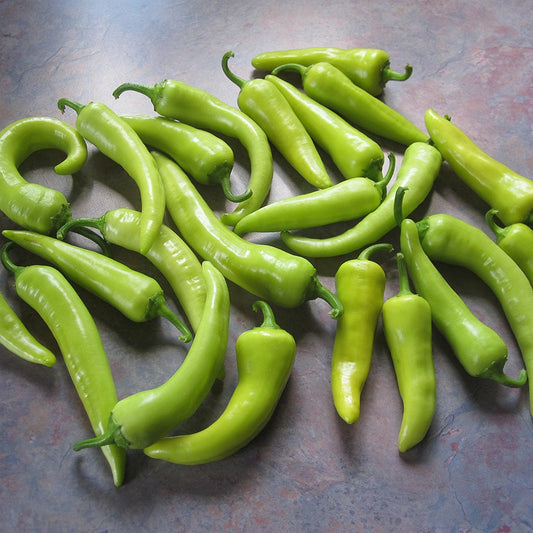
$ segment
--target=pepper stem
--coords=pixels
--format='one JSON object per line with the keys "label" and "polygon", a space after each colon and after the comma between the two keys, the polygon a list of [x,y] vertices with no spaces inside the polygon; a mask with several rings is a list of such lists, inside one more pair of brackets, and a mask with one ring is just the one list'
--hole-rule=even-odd
{"label": "pepper stem", "polygon": [[159,301],[156,305],[157,305],[157,315],[161,316],[161,317],[166,319],[184,334],[178,338],[184,342],[190,342],[192,339],[192,334],[188,327],[171,311],[163,301]]}
{"label": "pepper stem", "polygon": [[251,196],[253,191],[250,189],[246,189],[246,191],[240,195],[236,195],[232,192],[230,180],[229,176],[225,176],[220,180],[220,184],[222,188],[224,194],[227,199],[232,202],[238,203],[243,201],[247,199]]}
{"label": "pepper stem", "polygon": [[403,198],[408,188],[400,186],[397,189],[395,193],[394,203],[394,207],[393,211],[395,220],[397,225],[400,226],[404,218],[403,215]]}
{"label": "pepper stem", "polygon": [[272,70],[271,73],[273,75],[277,75],[281,72],[285,71],[286,70],[299,72],[298,73],[303,77],[308,67],[305,66],[300,64],[294,63],[288,63],[286,64],[280,65]]}
{"label": "pepper stem", "polygon": [[62,98],[58,100],[57,105],[61,112],[64,113],[66,107],[69,107],[76,111],[77,114],[79,114],[83,108],[84,106],[72,100],[66,98]]}
{"label": "pepper stem", "polygon": [[313,279],[313,290],[312,288],[311,298],[318,298],[322,299],[331,305],[332,309],[329,313],[332,317],[332,318],[337,319],[342,316],[343,312],[343,305],[334,293],[321,284],[316,274]]}
{"label": "pepper stem", "polygon": [[154,101],[156,91],[156,87],[150,87],[139,84],[126,82],[122,84],[114,90],[112,94],[115,99],[118,99],[120,95],[124,92],[129,90],[137,92],[147,96],[150,100]]}
{"label": "pepper stem", "polygon": [[397,255],[397,261],[399,277],[399,281],[400,285],[398,295],[401,296],[408,295],[412,294],[409,283],[409,280],[405,258],[403,253],[399,252]]}
{"label": "pepper stem", "polygon": [[389,164],[387,172],[383,178],[375,183],[375,187],[380,191],[383,199],[386,194],[386,188],[393,176],[395,169],[396,158],[394,153],[392,152],[388,153]]}
{"label": "pepper stem", "polygon": [[390,252],[394,249],[391,243],[379,243],[369,246],[362,251],[357,258],[359,260],[369,260],[372,255],[376,252],[381,250]]}
{"label": "pepper stem", "polygon": [[498,225],[495,220],[495,216],[499,213],[496,209],[491,209],[486,213],[485,218],[487,223],[496,236],[497,242],[500,242],[504,238],[508,231],[508,229],[504,227]]}
{"label": "pepper stem", "polygon": [[8,251],[16,244],[12,241],[10,241],[3,245],[1,252],[0,257],[2,263],[6,270],[12,274],[16,277],[24,268],[24,267],[14,264],[11,260],[8,255]]}
{"label": "pepper stem", "polygon": [[66,235],[69,231],[77,231],[82,228],[87,227],[92,227],[98,229],[101,233],[104,225],[104,221],[105,215],[97,218],[84,218],[72,219],[67,222],[59,228],[56,234],[56,238],[63,241]]}
{"label": "pepper stem", "polygon": [[523,386],[526,382],[528,377],[527,372],[525,369],[520,370],[518,378],[515,379],[511,378],[504,373],[502,368],[504,363],[496,365],[497,367],[492,367],[479,376],[481,377],[489,379],[506,386],[513,388],[519,388]]}
{"label": "pepper stem", "polygon": [[127,444],[121,434],[120,427],[113,419],[111,414],[108,425],[104,433],[95,437],[79,441],[73,445],[73,450],[78,451],[86,448],[95,447],[99,447],[116,444],[127,448]]}
{"label": "pepper stem", "polygon": [[222,69],[227,78],[234,83],[241,89],[246,84],[247,80],[237,76],[229,69],[228,65],[228,61],[230,57],[234,57],[234,53],[231,51],[227,51],[223,56],[221,62]]}
{"label": "pepper stem", "polygon": [[412,65],[406,64],[404,73],[397,72],[391,69],[389,63],[387,62],[382,71],[382,83],[384,84],[388,81],[405,81],[411,76],[413,69]]}
{"label": "pepper stem", "polygon": [[261,300],[255,302],[252,307],[253,310],[262,312],[263,316],[263,323],[258,327],[265,328],[273,328],[278,329],[281,327],[276,323],[274,314],[272,309],[270,305],[266,302]]}

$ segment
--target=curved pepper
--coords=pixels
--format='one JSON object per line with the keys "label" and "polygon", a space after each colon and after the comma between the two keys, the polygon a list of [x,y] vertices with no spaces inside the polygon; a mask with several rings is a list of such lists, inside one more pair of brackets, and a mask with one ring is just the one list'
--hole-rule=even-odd
{"label": "curved pepper", "polygon": [[207,131],[199,129],[183,123],[163,117],[157,117],[138,115],[122,116],[120,117],[132,127],[144,143],[171,156],[193,179],[204,185],[220,185],[226,197],[233,202],[240,202],[250,197],[253,191],[248,190],[238,196],[231,191],[230,176],[234,163],[234,155],[232,149],[226,142]]}
{"label": "curved pepper", "polygon": [[367,177],[375,181],[380,180],[384,157],[383,150],[376,142],[355,128],[334,112],[311,98],[291,84],[276,76],[267,75],[265,79],[275,85],[285,98],[311,137],[330,157],[345,179],[360,177]]}
{"label": "curved pepper", "polygon": [[414,143],[406,149],[397,178],[386,197],[379,207],[367,215],[354,226],[343,233],[332,237],[321,239],[302,236],[282,231],[281,236],[285,244],[295,252],[302,255],[312,257],[330,257],[353,252],[376,242],[390,231],[397,225],[394,213],[394,203],[396,190],[401,186],[408,190],[403,203],[404,214],[408,215],[425,200],[431,190],[440,170],[442,160],[439,151],[434,147],[426,143]]}
{"label": "curved pepper", "polygon": [[386,279],[383,269],[375,262],[370,260],[370,256],[377,251],[383,250],[392,251],[391,244],[376,244],[367,248],[355,259],[346,261],[340,265],[335,276],[337,296],[343,305],[344,312],[337,322],[331,365],[331,387],[334,404],[339,416],[349,424],[353,424],[359,419],[361,394],[370,369],[374,339],[378,318],[382,308]]}
{"label": "curved pepper", "polygon": [[307,300],[323,297],[332,307],[330,314],[335,318],[342,314],[342,306],[333,293],[319,282],[315,267],[305,259],[288,253],[276,247],[248,242],[236,234],[219,220],[178,165],[162,154],[154,153],[166,189],[168,210],[181,235],[194,251],[205,260],[211,261],[229,280],[253,294],[272,303],[288,308],[298,307]]}
{"label": "curved pepper", "polygon": [[[518,265],[487,235],[481,230],[470,224],[450,215],[437,214],[426,217],[417,223],[422,247],[430,259],[464,267],[471,271],[486,283],[500,302],[506,317],[517,341],[528,374],[533,372],[533,289],[529,281]],[[531,412],[533,416],[533,382],[529,380]],[[522,372],[519,380],[524,377]]]}
{"label": "curved pepper", "polygon": [[0,292],[0,344],[19,357],[27,361],[50,367],[54,365],[56,361],[55,355],[38,341],[35,338],[28,330],[24,324],[13,310],[2,294]]}
{"label": "curved pepper", "polygon": [[[14,274],[17,294],[40,315],[50,330],[57,342],[67,369],[88,417],[95,434],[99,435],[103,433],[110,411],[117,402],[117,396],[109,362],[98,331],[93,319],[87,308],[71,285],[61,273],[53,267],[41,265],[33,265],[25,267],[14,265],[6,254],[13,243],[6,243],[1,254],[2,263],[8,271]],[[119,486],[123,483],[126,459],[125,452],[112,444],[103,448],[102,451],[111,469],[115,485]]]}
{"label": "curved pepper", "polygon": [[173,463],[190,465],[207,463],[223,459],[233,454],[245,446],[257,436],[271,418],[288,381],[295,360],[296,344],[292,335],[277,325],[271,309],[266,302],[259,301],[254,304],[254,309],[263,311],[264,319],[262,324],[240,335],[235,345],[239,381],[224,411],[216,421],[201,431],[191,434],[166,437],[145,448],[144,452],[147,456]]}
{"label": "curved pepper", "polygon": [[499,226],[493,218],[498,215],[498,210],[492,209],[486,213],[486,219],[489,226],[496,236],[498,245],[516,262],[526,275],[533,286],[533,230],[525,224],[521,223],[515,223],[505,227]]}
{"label": "curved pepper", "polygon": [[234,232],[239,235],[249,232],[262,232],[283,231],[310,228],[337,222],[357,219],[368,214],[378,208],[386,194],[387,186],[394,172],[395,164],[395,154],[389,153],[390,165],[385,177],[379,181],[375,182],[368,178],[354,178],[340,182],[330,187],[316,191],[283,199],[267,205],[248,215],[239,221],[234,228]]}
{"label": "curved pepper", "polygon": [[308,67],[297,64],[289,64],[283,65],[273,70],[272,74],[276,75],[285,70],[295,70],[301,75],[304,91],[311,98],[337,113],[353,124],[377,135],[404,145],[409,145],[415,142],[427,142],[429,137],[404,116],[381,101],[356,85],[338,69],[329,63],[320,62]]}
{"label": "curved pepper", "polygon": [[258,69],[271,71],[277,67],[289,63],[296,63],[306,66],[322,62],[329,63],[343,72],[352,82],[376,97],[381,94],[386,83],[391,80],[404,81],[412,75],[412,67],[407,63],[404,73],[395,72],[390,67],[390,57],[384,50],[359,48],[344,49],[333,47],[312,47],[309,48],[264,52],[255,56],[252,60],[252,65]]}
{"label": "curved pepper", "polygon": [[241,201],[233,212],[223,214],[221,219],[227,226],[234,226],[238,220],[261,206],[269,193],[273,176],[273,164],[271,148],[265,132],[251,119],[241,111],[227,104],[209,93],[177,80],[165,80],[151,87],[130,83],[121,84],[112,94],[117,99],[124,91],[131,90],[139,92],[150,98],[156,112],[164,116],[176,119],[198,128],[214,131],[232,138],[237,138],[247,151],[250,161],[251,171],[248,189],[253,193],[247,200]]}
{"label": "curved pepper", "polygon": [[431,308],[427,301],[420,296],[411,292],[403,253],[397,253],[400,287],[398,294],[386,300],[383,305],[382,313],[385,338],[391,354],[399,390],[403,404],[403,415],[398,440],[398,448],[400,452],[405,452],[423,440],[432,422],[436,404],[436,380],[432,352],[432,335]]}
{"label": "curved pepper", "polygon": [[265,79],[253,79],[248,81],[238,77],[229,70],[228,61],[229,57],[233,57],[233,52],[227,52],[222,59],[222,68],[226,76],[241,89],[238,96],[238,105],[241,110],[255,121],[265,132],[270,142],[274,145],[289,164],[310,184],[321,189],[331,186],[332,182],[321,158],[308,132],[285,98],[275,84]]}
{"label": "curved pepper", "polygon": [[24,228],[46,234],[53,233],[72,216],[68,201],[61,192],[35,183],[28,183],[19,173],[18,168],[22,162],[34,152],[44,149],[57,149],[66,153],[66,158],[54,168],[56,173],[62,175],[73,174],[82,168],[87,158],[87,147],[83,138],[76,130],[66,123],[56,119],[45,117],[30,117],[15,121],[0,131],[0,209],[8,218]]}
{"label": "curved pepper", "polygon": [[[198,329],[205,302],[205,284],[201,264],[196,255],[175,231],[163,224],[153,244],[144,255],[163,275],[172,288],[194,331]],[[97,228],[103,236],[106,242],[140,253],[140,235],[141,213],[130,209],[120,208],[107,212],[99,218],[84,218],[74,219],[58,230],[57,238],[63,240],[66,234],[71,230],[86,226]]]}
{"label": "curved pepper", "polygon": [[500,162],[495,160],[484,152],[462,131],[447,118],[439,115],[434,110],[430,109],[425,112],[425,124],[433,143],[438,149],[460,179],[473,191],[492,208],[497,209],[499,217],[505,225],[521,222],[527,222],[532,219],[533,205],[533,181],[515,172]]}
{"label": "curved pepper", "polygon": [[142,207],[142,218],[140,247],[143,254],[147,251],[155,238],[163,221],[165,206],[164,190],[155,164],[147,148],[133,129],[106,105],[98,102],[91,102],[84,106],[65,98],[58,100],[58,108],[63,112],[68,105],[77,112],[76,127],[83,137],[92,143],[105,155],[121,166],[139,187]]}
{"label": "curved pepper", "polygon": [[179,339],[189,343],[192,337],[191,333],[182,321],[167,307],[162,288],[156,280],[140,272],[131,269],[118,261],[94,251],[78,247],[54,238],[28,231],[4,230],[3,235],[20,246],[48,261],[57,267],[70,279],[85,289],[111,305],[133,322],[144,322],[160,316],[168,320],[183,334]]}
{"label": "curved pepper", "polygon": [[80,441],[73,446],[75,451],[90,447],[98,447],[115,443],[122,448],[131,449],[143,449],[170,433],[174,428],[194,414],[208,393],[223,366],[228,338],[230,304],[227,286],[223,275],[209,262],[202,263],[206,284],[206,301],[203,315],[198,331],[184,360],[174,374],[164,383],[158,387],[133,394],[122,399],[112,408],[106,431],[100,437]]}

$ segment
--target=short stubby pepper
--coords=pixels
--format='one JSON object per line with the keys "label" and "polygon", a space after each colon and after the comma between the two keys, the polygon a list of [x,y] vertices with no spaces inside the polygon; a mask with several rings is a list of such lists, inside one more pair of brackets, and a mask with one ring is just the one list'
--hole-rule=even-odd
{"label": "short stubby pepper", "polygon": [[432,331],[431,308],[427,301],[421,296],[411,292],[403,253],[397,253],[400,284],[399,294],[386,300],[383,305],[382,313],[385,338],[391,354],[400,394],[403,404],[403,415],[398,440],[398,448],[400,452],[405,452],[422,441],[427,433],[433,419],[436,405],[436,380],[432,349]]}
{"label": "short stubby pepper", "polygon": [[265,79],[260,78],[245,80],[232,73],[228,66],[228,59],[233,56],[233,52],[227,52],[222,59],[222,67],[226,76],[240,88],[237,102],[240,109],[257,123],[265,132],[269,140],[277,149],[284,158],[307,182],[320,189],[332,186],[332,181],[309,133],[276,85]]}
{"label": "short stubby pepper", "polygon": [[369,373],[378,318],[382,308],[386,279],[385,273],[379,264],[370,259],[372,254],[380,250],[392,251],[392,245],[384,243],[371,246],[361,252],[357,258],[346,261],[340,265],[335,276],[337,296],[343,305],[344,312],[337,322],[331,364],[331,387],[334,404],[339,416],[349,424],[353,424],[359,420],[361,395]]}
{"label": "short stubby pepper", "polygon": [[71,217],[70,206],[65,196],[59,191],[26,181],[19,172],[18,168],[26,158],[35,152],[45,149],[57,149],[66,153],[66,158],[54,167],[55,173],[62,175],[73,174],[81,170],[87,159],[87,147],[84,139],[77,131],[65,122],[53,118],[43,117],[30,117],[15,121],[0,131],[0,210],[10,219],[23,228],[45,234],[52,234]]}
{"label": "short stubby pepper", "polygon": [[271,308],[266,302],[260,301],[254,304],[254,309],[262,311],[264,319],[262,324],[241,334],[236,341],[236,351],[238,375],[238,383],[227,405],[221,415],[209,426],[195,433],[166,437],[145,448],[144,452],[147,456],[173,463],[191,465],[208,463],[221,460],[235,453],[251,442],[261,431],[272,417],[290,376],[296,353],[296,344],[292,335],[277,325]]}
{"label": "short stubby pepper", "polygon": [[362,48],[311,47],[307,48],[264,52],[257,55],[252,59],[252,65],[258,69],[270,71],[281,65],[289,63],[296,63],[306,66],[322,62],[329,63],[340,70],[354,83],[372,95],[377,96],[381,94],[386,83],[391,80],[404,81],[412,75],[412,68],[408,63],[403,73],[394,71],[390,67],[390,56],[385,50]]}

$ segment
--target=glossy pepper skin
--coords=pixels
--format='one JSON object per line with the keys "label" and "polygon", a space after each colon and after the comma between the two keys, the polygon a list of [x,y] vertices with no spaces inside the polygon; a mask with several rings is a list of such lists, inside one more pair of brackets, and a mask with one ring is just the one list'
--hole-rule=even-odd
{"label": "glossy pepper skin", "polygon": [[257,123],[265,132],[269,140],[278,150],[285,159],[304,179],[317,188],[322,189],[332,185],[331,179],[309,133],[276,85],[265,79],[244,80],[231,72],[228,66],[228,59],[233,56],[233,52],[227,52],[222,59],[222,68],[226,76],[240,88],[237,102],[240,109]]}
{"label": "glossy pepper skin", "polygon": [[291,84],[276,76],[268,75],[264,79],[275,85],[285,98],[315,143],[328,153],[344,178],[367,177],[375,181],[381,179],[384,154],[380,146],[372,139],[357,129],[331,110],[315,101]]}
{"label": "glossy pepper skin", "polygon": [[66,175],[78,172],[87,160],[87,147],[84,139],[76,130],[66,123],[56,119],[45,117],[31,117],[18,120],[8,125],[0,131],[0,210],[10,219],[23,228],[45,234],[52,234],[71,217],[69,202],[61,192],[35,183],[28,183],[17,170],[23,161],[33,153],[43,149],[57,149],[66,153],[66,158],[53,168],[57,174]]}
{"label": "glossy pepper skin", "polygon": [[359,421],[361,394],[369,373],[377,321],[382,308],[386,279],[385,273],[380,265],[369,258],[377,251],[383,250],[392,251],[391,244],[375,244],[364,250],[357,258],[342,262],[335,275],[337,297],[343,303],[344,312],[337,322],[331,364],[331,387],[334,404],[338,414],[348,425]]}
{"label": "glossy pepper skin", "polygon": [[264,131],[251,119],[241,111],[227,104],[209,93],[177,80],[165,80],[151,87],[130,83],[121,84],[112,94],[116,99],[125,91],[131,90],[139,92],[150,98],[156,112],[169,118],[173,118],[198,128],[216,132],[226,136],[238,139],[247,151],[250,163],[250,178],[248,188],[252,193],[248,199],[240,202],[233,212],[223,214],[221,219],[227,226],[234,226],[240,218],[260,207],[269,193],[273,176],[273,166],[272,153],[268,139]]}
{"label": "glossy pepper skin", "polygon": [[[194,331],[198,328],[203,311],[205,300],[205,283],[201,264],[196,255],[175,231],[163,224],[153,244],[144,255],[163,275],[172,288]],[[119,208],[107,212],[99,218],[84,218],[74,219],[59,229],[57,236],[62,241],[70,230],[80,227],[93,227],[99,230],[106,242],[135,252],[140,253],[140,238],[141,212],[125,208]]]}
{"label": "glossy pepper skin", "polygon": [[192,337],[191,333],[184,323],[167,307],[163,290],[156,280],[100,253],[73,245],[54,238],[28,231],[4,230],[3,235],[20,246],[46,260],[61,270],[69,279],[111,305],[129,319],[135,322],[144,322],[159,316],[166,318],[182,333],[181,340],[188,343]]}
{"label": "glossy pepper skin", "polygon": [[386,188],[393,174],[395,165],[394,156],[391,152],[390,157],[391,163],[386,176],[377,183],[368,178],[354,178],[340,182],[327,188],[300,195],[289,197],[267,205],[248,215],[239,221],[234,228],[234,232],[239,235],[249,232],[263,232],[284,231],[316,227],[342,221],[354,220],[368,214],[378,208],[386,194]]}
{"label": "glossy pepper skin", "polygon": [[423,440],[432,422],[436,404],[436,381],[432,351],[432,332],[431,309],[427,301],[420,296],[411,292],[404,259],[402,253],[397,253],[400,282],[400,289],[397,295],[386,300],[383,305],[382,313],[385,338],[391,354],[400,394],[403,404],[403,415],[398,440],[398,448],[400,452],[405,452]]}
{"label": "glossy pepper skin", "polygon": [[498,225],[494,218],[499,214],[497,210],[491,209],[486,214],[487,223],[495,235],[498,244],[519,266],[526,275],[533,286],[533,230],[528,225],[521,223],[515,223],[505,227]]}
{"label": "glossy pepper skin", "polygon": [[[529,281],[518,265],[487,235],[480,229],[451,215],[443,214],[436,214],[426,217],[417,223],[422,247],[430,259],[460,266],[471,271],[487,284],[499,301],[520,349],[527,372],[533,372],[533,296],[533,289]],[[529,379],[530,405],[533,416],[533,385]]]}
{"label": "glossy pepper skin", "polygon": [[144,453],[150,457],[178,464],[192,465],[209,463],[223,459],[237,452],[256,437],[271,418],[289,379],[296,355],[296,344],[292,335],[277,325],[271,309],[266,302],[261,301],[254,303],[254,309],[263,311],[264,320],[261,325],[245,332],[238,337],[236,344],[236,353],[239,378],[238,383],[225,409],[218,419],[209,426],[198,432],[190,434],[166,437],[144,449]]}
{"label": "glossy pepper skin", "polygon": [[426,143],[414,143],[405,150],[403,161],[395,181],[383,202],[374,210],[342,234],[322,239],[302,236],[288,232],[282,232],[281,236],[285,244],[297,254],[310,257],[328,257],[341,255],[354,252],[376,242],[397,226],[394,210],[395,195],[396,191],[400,186],[408,189],[403,202],[404,216],[410,213],[424,201],[431,191],[440,169],[442,160],[440,153],[436,148]]}
{"label": "glossy pepper skin", "polygon": [[104,104],[99,102],[91,102],[86,105],[82,105],[65,98],[58,100],[58,107],[63,113],[67,105],[77,112],[76,128],[84,138],[93,144],[105,155],[120,165],[135,182],[138,186],[141,200],[143,217],[141,229],[141,253],[148,251],[163,221],[165,206],[164,190],[155,164],[147,148],[133,129],[112,110]]}
{"label": "glossy pepper skin", "polygon": [[296,64],[289,64],[283,65],[273,70],[272,74],[277,75],[281,72],[288,70],[296,70],[302,77],[302,82],[305,93],[311,98],[337,113],[354,125],[384,138],[407,146],[415,142],[427,142],[428,136],[404,116],[380,100],[354,84],[351,80],[338,69],[329,63],[321,62],[308,67]]}
{"label": "glossy pepper skin", "polygon": [[97,447],[114,443],[125,449],[144,449],[168,434],[177,426],[194,414],[208,393],[223,366],[227,347],[230,309],[229,294],[225,280],[221,273],[209,262],[203,262],[203,267],[207,293],[204,313],[198,331],[184,360],[174,374],[164,383],[156,388],[137,392],[120,400],[112,409],[107,428],[100,438],[88,439],[77,443],[73,446],[76,451],[89,447]]}
{"label": "glossy pepper skin", "polygon": [[298,49],[264,52],[255,56],[252,60],[252,65],[258,69],[271,71],[277,67],[289,63],[296,63],[306,66],[310,66],[315,63],[326,62],[341,70],[351,81],[372,95],[377,96],[381,94],[386,83],[391,80],[404,81],[411,77],[412,69],[411,65],[406,65],[404,73],[395,72],[390,67],[390,58],[386,51],[378,49],[355,48],[345,49],[334,47],[311,47]]}
{"label": "glossy pepper skin", "polygon": [[533,208],[533,181],[517,173],[488,155],[477,145],[460,129],[447,118],[438,114],[433,109],[428,109],[425,114],[425,124],[433,143],[438,149],[460,179],[473,191],[492,208],[498,210],[498,216],[505,225],[530,221]]}
{"label": "glossy pepper skin", "polygon": [[228,199],[233,202],[240,202],[251,196],[250,189],[239,196],[231,191],[230,176],[234,163],[234,155],[230,146],[224,141],[211,133],[177,121],[159,116],[131,115],[120,117],[131,126],[145,144],[170,156],[182,167],[185,172],[198,182],[204,185],[219,185]]}
{"label": "glossy pepper skin", "polygon": [[[6,254],[13,243],[7,243],[2,250],[2,263],[14,275],[17,295],[41,316],[56,340],[67,369],[91,424],[95,435],[103,434],[111,410],[117,401],[116,391],[108,359],[97,328],[87,308],[71,285],[59,271],[52,267],[41,265],[33,265],[25,267],[14,265]],[[125,470],[126,458],[124,451],[112,444],[101,449],[110,467],[115,485],[120,486],[123,482]]]}
{"label": "glossy pepper skin", "polygon": [[236,234],[221,222],[198,192],[186,175],[174,162],[162,154],[154,153],[164,184],[168,200],[167,207],[180,233],[192,249],[205,260],[211,261],[223,274],[229,280],[251,293],[273,304],[288,308],[298,307],[307,300],[323,297],[332,307],[331,314],[334,319],[342,314],[342,306],[333,293],[319,282],[315,267],[306,259],[293,255],[275,247],[248,242]]}
{"label": "glossy pepper skin", "polygon": [[49,349],[44,346],[32,335],[1,293],[0,294],[0,344],[19,357],[27,361],[49,367],[53,366],[56,361],[56,357]]}

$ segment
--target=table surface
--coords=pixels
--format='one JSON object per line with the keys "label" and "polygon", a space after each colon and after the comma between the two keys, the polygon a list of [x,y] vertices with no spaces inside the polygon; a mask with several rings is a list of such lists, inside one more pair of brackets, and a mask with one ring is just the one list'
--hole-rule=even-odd
{"label": "table surface", "polygon": [[[52,369],[26,363],[1,348],[0,530],[59,532],[186,531],[279,532],[406,531],[524,532],[533,529],[532,428],[527,389],[515,390],[468,376],[454,358],[444,339],[435,331],[433,341],[437,386],[437,408],[427,438],[408,453],[400,454],[396,447],[402,407],[390,358],[379,322],[371,369],[362,397],[361,417],[355,425],[345,424],[334,411],[330,389],[330,363],[336,325],[323,301],[311,301],[294,310],[274,308],[279,323],[296,337],[297,355],[291,378],[271,421],[254,441],[230,458],[202,466],[178,466],[147,458],[141,451],[129,451],[125,484],[116,489],[99,450],[72,451],[72,444],[91,431],[61,358]],[[382,99],[422,128],[425,109],[446,113],[486,151],[525,176],[532,174],[533,22],[530,2],[516,1],[321,1],[265,2],[67,1],[0,2],[0,127],[27,116],[46,115],[74,124],[75,112],[60,114],[56,106],[58,98],[104,102],[120,113],[155,113],[146,96],[130,93],[115,101],[111,91],[126,80],[150,85],[167,78],[180,79],[237,106],[238,89],[223,74],[219,62],[225,51],[233,49],[232,70],[244,77],[257,77],[250,60],[261,51],[316,46],[380,48],[386,50],[396,71],[409,62],[415,69],[409,82],[389,82]],[[159,320],[135,325],[80,289],[104,341],[120,397],[165,382],[188,353],[167,323]],[[61,157],[45,151],[31,156],[20,168],[25,178],[63,191],[71,203],[74,216],[98,216],[115,207],[140,207],[136,186],[120,167],[89,146],[90,158],[76,176],[57,177],[51,168]],[[232,305],[225,382],[210,393],[194,417],[176,430],[183,433],[201,429],[219,416],[237,383],[234,345],[238,335],[257,324],[258,316],[250,310],[254,297],[229,282]],[[522,365],[520,352],[496,299],[478,279],[462,270],[442,267],[445,274],[475,313],[503,336],[509,347],[508,373],[515,376]],[[413,213],[413,219],[440,212],[452,213],[487,231],[483,218],[487,206],[470,192],[444,163],[431,196]],[[58,351],[42,319],[16,297],[11,276],[0,273],[0,289],[39,340]],[[311,190],[274,150],[274,179],[269,201]],[[350,256],[313,260],[322,282],[333,290],[336,268]],[[246,154],[235,144],[236,161],[232,177],[236,187],[245,187],[248,176]],[[142,257],[119,251],[119,258],[165,282]],[[394,258],[382,262],[387,274],[386,299],[398,290]],[[199,188],[217,213],[226,208],[217,189]],[[380,139],[380,146],[402,158],[402,148]],[[280,246],[279,234],[250,237]],[[392,231],[386,238],[397,246],[398,231]],[[180,313],[179,303],[169,296],[169,305]],[[15,226],[2,214],[2,228]]]}

